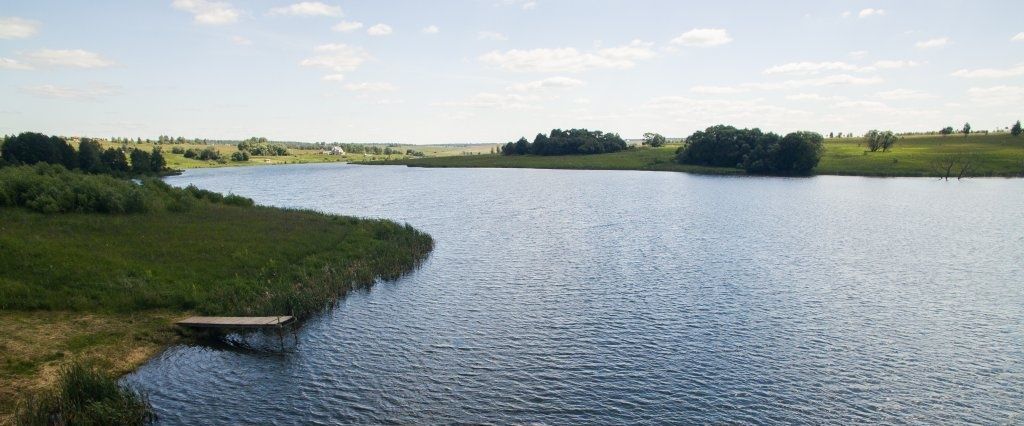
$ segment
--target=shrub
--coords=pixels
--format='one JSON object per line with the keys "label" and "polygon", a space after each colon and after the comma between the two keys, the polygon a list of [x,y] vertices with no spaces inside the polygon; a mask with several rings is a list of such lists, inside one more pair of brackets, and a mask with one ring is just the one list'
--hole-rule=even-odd
{"label": "shrub", "polygon": [[758,129],[740,129],[730,126],[718,125],[695,133],[686,139],[686,144],[677,151],[676,159],[678,163],[722,167],[740,167],[749,173],[766,174],[797,175],[809,174],[818,163],[823,151],[823,138],[820,134],[811,132],[794,132],[783,137],[771,132],[766,133]]}
{"label": "shrub", "polygon": [[287,149],[283,145],[270,143],[266,138],[261,138],[253,137],[241,142],[237,146],[238,150],[247,152],[252,155],[261,156],[283,156],[288,154]]}
{"label": "shrub", "polygon": [[505,155],[523,155],[527,154],[540,155],[558,155],[593,154],[617,152],[627,149],[628,145],[618,134],[599,131],[590,131],[586,129],[571,129],[567,130],[553,129],[549,135],[540,134],[536,135],[532,144],[524,137],[515,142],[509,142],[501,148],[501,153]]}
{"label": "shrub", "polygon": [[250,158],[249,153],[246,151],[237,151],[231,154],[231,161],[240,162],[244,161],[248,161]]}
{"label": "shrub", "polygon": [[110,424],[129,425],[150,424],[156,420],[156,415],[152,410],[146,397],[142,394],[118,384],[116,378],[80,364],[75,363],[63,369],[55,389],[36,398],[30,399],[18,407],[15,423],[27,425],[93,425]]}
{"label": "shrub", "polygon": [[240,206],[253,206],[252,200],[232,195],[230,201],[221,194],[197,188],[193,186],[183,189],[174,188],[157,179],[147,178],[138,183],[105,175],[93,175],[75,171],[69,171],[59,166],[40,164],[33,166],[6,167],[0,170],[0,206],[18,206],[44,213],[88,212],[116,214],[167,210],[172,211],[187,211],[201,202],[222,203]]}

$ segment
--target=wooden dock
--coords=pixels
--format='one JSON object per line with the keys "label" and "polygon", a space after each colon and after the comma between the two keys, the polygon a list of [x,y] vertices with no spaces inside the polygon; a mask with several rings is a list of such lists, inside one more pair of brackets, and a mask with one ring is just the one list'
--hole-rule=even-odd
{"label": "wooden dock", "polygon": [[289,316],[249,317],[213,317],[193,316],[177,322],[176,324],[180,326],[192,328],[269,328],[280,327],[288,325],[295,321],[295,317]]}

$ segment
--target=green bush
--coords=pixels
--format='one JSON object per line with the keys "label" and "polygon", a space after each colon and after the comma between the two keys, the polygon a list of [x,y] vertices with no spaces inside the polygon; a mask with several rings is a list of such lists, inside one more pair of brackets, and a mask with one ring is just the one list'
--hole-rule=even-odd
{"label": "green bush", "polygon": [[152,424],[157,418],[144,395],[118,384],[116,378],[80,364],[74,363],[63,370],[56,387],[53,391],[28,400],[19,406],[16,423],[20,425],[133,425]]}
{"label": "green bush", "polygon": [[240,162],[244,161],[248,161],[250,158],[249,152],[245,151],[237,151],[231,154],[231,161]]}
{"label": "green bush", "polygon": [[199,189],[193,186],[183,189],[174,188],[157,179],[148,178],[135,182],[104,175],[94,175],[66,169],[60,166],[44,164],[32,166],[6,167],[0,170],[0,206],[18,206],[44,213],[93,212],[115,214],[155,211],[186,211],[195,206],[197,202],[226,203],[242,206],[252,206],[252,200],[232,195],[230,200],[218,193]]}

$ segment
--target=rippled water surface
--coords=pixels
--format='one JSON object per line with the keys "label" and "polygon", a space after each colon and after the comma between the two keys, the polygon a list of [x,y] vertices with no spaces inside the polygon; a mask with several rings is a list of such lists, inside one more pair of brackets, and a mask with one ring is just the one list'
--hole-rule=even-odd
{"label": "rippled water surface", "polygon": [[763,422],[1024,423],[1024,180],[976,179],[962,182],[844,177],[796,179],[694,176],[680,173],[487,169],[419,169],[386,166],[302,165],[188,171],[168,182],[249,196],[259,203],[405,221],[433,235],[436,249],[418,272],[350,295],[334,309],[306,323],[284,352],[184,346],[170,349],[126,379],[148,392],[164,424],[477,423]]}

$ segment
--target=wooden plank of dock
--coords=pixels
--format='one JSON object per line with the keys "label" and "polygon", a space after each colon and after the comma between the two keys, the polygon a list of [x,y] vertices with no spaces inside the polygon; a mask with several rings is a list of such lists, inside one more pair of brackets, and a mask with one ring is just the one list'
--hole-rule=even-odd
{"label": "wooden plank of dock", "polygon": [[179,326],[195,328],[268,328],[288,325],[294,321],[294,317],[290,316],[249,317],[215,317],[195,316],[176,322]]}

